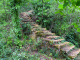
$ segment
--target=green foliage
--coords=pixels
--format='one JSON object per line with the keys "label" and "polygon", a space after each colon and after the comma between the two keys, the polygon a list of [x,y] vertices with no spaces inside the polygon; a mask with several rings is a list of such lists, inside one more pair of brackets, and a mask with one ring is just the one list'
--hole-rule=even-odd
{"label": "green foliage", "polygon": [[31,32],[31,25],[28,23],[21,23],[22,27],[23,34],[25,35],[29,35]]}
{"label": "green foliage", "polygon": [[[18,30],[17,29],[13,27],[13,25],[15,26],[15,23],[14,24],[12,22],[3,22],[2,24],[0,24],[0,58],[4,60],[4,59],[9,59],[9,57],[11,57],[12,56],[12,53],[14,51],[14,48],[16,49],[16,48],[21,49],[26,44],[26,40],[20,40],[19,37],[17,37],[19,29]],[[9,24],[9,23],[11,23]],[[16,33],[16,34],[15,34]],[[10,59],[11,59],[11,58]]]}
{"label": "green foliage", "polygon": [[[67,41],[71,42],[78,47],[80,47],[79,44],[80,46],[80,35],[79,31],[80,33],[80,28],[79,28],[80,26],[79,21],[77,22],[78,21],[80,17],[79,18],[80,12],[79,13],[80,8],[77,6],[80,6],[80,1],[78,0],[53,0],[55,1],[51,0],[1,0],[0,3],[0,59],[3,60],[14,60],[12,59],[17,60],[39,60],[40,58],[34,55],[31,55],[25,52],[19,51],[20,50],[27,44],[28,45],[32,46],[32,49],[30,50],[36,50],[42,53],[44,53],[50,56],[54,56],[55,58],[59,57],[59,53],[56,53],[55,50],[52,49],[45,46],[45,48],[41,47],[43,43],[42,44],[42,40],[36,42],[36,41],[31,39],[26,41],[26,40],[28,37],[28,36],[31,32],[31,25],[26,23],[22,23],[19,18],[19,12],[31,10],[29,9],[33,9],[35,14],[38,18],[36,21],[37,23],[42,25],[42,27],[45,27],[53,32],[54,32],[58,35],[61,35],[65,37]],[[21,39],[23,35],[24,40],[21,40]],[[20,26],[21,23],[22,29]],[[67,59],[69,60],[68,56]]]}
{"label": "green foliage", "polygon": [[59,9],[63,9],[63,5],[61,3],[58,7]]}
{"label": "green foliage", "polygon": [[63,8],[64,8],[68,5],[68,1],[65,0],[64,3]]}
{"label": "green foliage", "polygon": [[77,0],[76,5],[76,6],[80,6],[80,1],[78,0]]}
{"label": "green foliage", "polygon": [[66,40],[72,43],[77,47],[79,47],[79,43],[80,41],[76,41],[76,37],[78,39],[76,36],[76,34],[73,30],[73,32],[68,32],[70,33],[66,35]]}
{"label": "green foliage", "polygon": [[37,1],[33,2],[32,0],[32,3],[35,13],[38,17],[38,19],[36,21],[37,23],[42,25],[42,27],[45,27],[53,32],[54,32],[58,35],[64,36],[65,37],[67,41],[71,42],[77,46],[78,48],[79,46],[79,38],[80,34],[79,36],[80,29],[79,27],[80,27],[79,21],[78,22],[76,21],[79,20],[79,17],[80,14],[78,10],[80,9],[76,6],[79,6],[78,1],[79,0],[59,0],[60,2],[55,1],[51,3],[50,4],[50,0],[48,4],[47,1],[41,2],[42,1]]}

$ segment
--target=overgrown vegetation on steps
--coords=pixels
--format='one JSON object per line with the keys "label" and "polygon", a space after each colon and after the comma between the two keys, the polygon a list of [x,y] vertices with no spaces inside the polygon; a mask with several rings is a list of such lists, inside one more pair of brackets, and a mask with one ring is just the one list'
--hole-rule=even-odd
{"label": "overgrown vegetation on steps", "polygon": [[[47,30],[43,31],[42,30],[39,31],[36,31],[36,29],[42,29],[42,28],[36,28],[37,27],[39,26],[37,24],[32,25],[35,27],[33,29],[35,28],[35,30],[31,32],[36,32],[35,34],[34,33],[32,33],[32,36],[34,36],[35,38],[33,38],[37,40],[37,44],[39,42],[40,43],[39,46],[37,48],[39,47],[38,51],[41,49],[45,53],[48,51],[48,53],[47,54],[49,53],[49,51],[48,50],[50,50],[51,49],[54,50],[55,54],[58,52],[58,53],[56,57],[58,57],[58,56],[61,57],[62,56],[62,57],[65,57],[66,59],[71,60],[75,58],[77,59],[79,59],[79,58],[76,58],[80,52],[80,49],[76,48],[73,44],[64,40],[64,41],[59,40],[60,39],[59,36],[56,36],[52,34],[52,35],[45,35],[45,36],[41,35],[40,33],[46,34],[44,32],[47,31],[48,32]],[[47,47],[43,50],[44,47]],[[36,33],[39,33],[38,35]],[[40,42],[42,40],[43,42]],[[57,48],[56,50],[55,48]],[[55,52],[57,50],[57,52]],[[52,54],[54,53],[52,52]],[[59,56],[59,54],[61,55]],[[34,35],[36,35],[34,36]],[[43,38],[43,37],[45,37]],[[39,38],[37,39],[37,38]],[[48,43],[48,42],[50,42]],[[51,47],[51,46],[53,46]],[[39,35],[40,34],[40,35]],[[36,37],[35,36],[36,36]],[[41,37],[42,37],[42,38]],[[36,48],[35,48],[36,49]],[[46,49],[46,50],[45,49]],[[45,50],[45,51],[44,50]],[[51,51],[50,52],[51,52]],[[62,51],[62,52],[61,51]],[[54,55],[53,56],[54,56]]]}

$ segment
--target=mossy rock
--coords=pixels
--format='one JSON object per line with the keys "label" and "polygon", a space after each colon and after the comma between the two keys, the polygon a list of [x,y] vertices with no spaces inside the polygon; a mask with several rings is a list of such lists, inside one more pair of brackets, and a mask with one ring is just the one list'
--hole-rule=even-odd
{"label": "mossy rock", "polygon": [[37,31],[36,34],[38,36],[44,36],[44,35],[43,31]]}

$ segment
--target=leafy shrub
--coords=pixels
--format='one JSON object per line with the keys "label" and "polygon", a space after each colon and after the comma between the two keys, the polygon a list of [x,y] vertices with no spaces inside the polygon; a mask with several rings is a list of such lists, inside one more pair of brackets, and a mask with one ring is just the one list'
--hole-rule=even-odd
{"label": "leafy shrub", "polygon": [[70,29],[72,30],[68,32],[68,35],[67,33],[65,39],[70,42],[74,44],[75,45],[77,46],[75,47],[80,47],[79,44],[80,46],[80,41],[77,39],[80,39],[80,38],[77,37],[79,37],[79,33],[74,29]]}
{"label": "leafy shrub", "polygon": [[24,35],[29,35],[31,32],[31,25],[28,23],[22,23],[22,30]]}

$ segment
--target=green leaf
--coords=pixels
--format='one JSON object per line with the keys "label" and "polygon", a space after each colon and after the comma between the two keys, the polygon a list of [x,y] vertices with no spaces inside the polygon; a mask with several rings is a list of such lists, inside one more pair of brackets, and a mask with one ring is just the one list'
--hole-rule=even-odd
{"label": "green leaf", "polygon": [[79,26],[76,24],[74,24],[74,27],[77,28]]}
{"label": "green leaf", "polygon": [[75,25],[77,23],[73,23],[70,25]]}
{"label": "green leaf", "polygon": [[8,41],[7,42],[8,46],[10,44],[12,44],[12,40]]}
{"label": "green leaf", "polygon": [[64,2],[63,8],[65,8],[68,4],[68,2]]}
{"label": "green leaf", "polygon": [[63,2],[65,0],[60,0],[58,1]]}
{"label": "green leaf", "polygon": [[58,8],[61,9],[63,9],[63,4],[59,4]]}
{"label": "green leaf", "polygon": [[44,23],[48,22],[46,21],[48,20],[44,20]]}
{"label": "green leaf", "polygon": [[40,22],[40,20],[36,20],[36,22]]}
{"label": "green leaf", "polygon": [[2,34],[0,34],[0,37],[2,37]]}
{"label": "green leaf", "polygon": [[63,11],[62,13],[63,9],[59,9],[59,10],[54,13],[56,14],[61,13],[59,14],[63,15]]}
{"label": "green leaf", "polygon": [[80,32],[80,28],[77,28],[77,32]]}
{"label": "green leaf", "polygon": [[65,13],[61,12],[59,13],[62,15]]}
{"label": "green leaf", "polygon": [[79,28],[78,27],[77,23],[73,23],[70,25],[74,25],[75,28]]}
{"label": "green leaf", "polygon": [[76,6],[80,6],[80,0],[78,0],[76,4]]}
{"label": "green leaf", "polygon": [[46,0],[48,2],[51,0]]}
{"label": "green leaf", "polygon": [[59,10],[54,13],[57,14],[60,12],[60,11]]}

